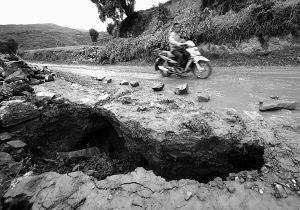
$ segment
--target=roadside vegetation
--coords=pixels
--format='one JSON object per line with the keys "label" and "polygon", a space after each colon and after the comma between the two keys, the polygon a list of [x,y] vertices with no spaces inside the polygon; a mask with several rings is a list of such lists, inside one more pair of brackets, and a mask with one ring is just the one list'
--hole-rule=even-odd
{"label": "roadside vegetation", "polygon": [[[273,36],[281,36],[291,34],[297,37],[300,27],[300,2],[296,0],[284,1],[269,1],[265,0],[261,1],[256,0],[248,1],[233,1],[229,0],[225,1],[219,1],[215,0],[203,5],[198,5],[192,4],[192,7],[187,7],[178,14],[173,14],[167,6],[161,5],[152,11],[152,20],[148,24],[148,30],[141,31],[141,35],[133,38],[137,32],[137,28],[142,28],[137,25],[132,32],[122,33],[126,38],[118,38],[111,40],[99,54],[98,63],[111,63],[125,61],[129,61],[136,58],[144,57],[146,58],[153,55],[153,49],[160,48],[168,49],[168,34],[172,24],[175,21],[180,23],[185,38],[192,40],[198,45],[205,43],[221,44],[241,42],[255,36],[257,37],[264,48],[268,43],[268,39]],[[146,16],[150,11],[145,11]],[[139,25],[144,25],[140,21]]]}

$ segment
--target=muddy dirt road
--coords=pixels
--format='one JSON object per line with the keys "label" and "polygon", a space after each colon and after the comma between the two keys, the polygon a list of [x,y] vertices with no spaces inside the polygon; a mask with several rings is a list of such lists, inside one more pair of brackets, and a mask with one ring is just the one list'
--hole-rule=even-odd
{"label": "muddy dirt road", "polygon": [[69,72],[84,76],[101,76],[110,77],[117,80],[139,81],[142,86],[157,82],[161,82],[165,84],[168,90],[172,92],[178,84],[188,83],[190,91],[190,97],[195,97],[198,92],[204,92],[211,96],[212,99],[208,106],[216,109],[233,108],[251,115],[252,112],[257,110],[259,100],[270,100],[270,96],[277,96],[283,99],[287,99],[300,101],[300,66],[294,66],[244,67],[214,67],[212,76],[208,79],[204,80],[197,80],[191,73],[184,77],[172,76],[168,78],[164,78],[157,72],[155,72],[153,66],[95,66],[73,65],[57,65],[49,64],[48,67],[52,70],[60,72]]}

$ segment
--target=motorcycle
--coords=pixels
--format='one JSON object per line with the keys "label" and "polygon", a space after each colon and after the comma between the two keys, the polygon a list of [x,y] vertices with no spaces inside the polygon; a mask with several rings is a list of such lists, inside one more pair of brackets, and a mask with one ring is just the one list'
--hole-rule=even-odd
{"label": "motorcycle", "polygon": [[185,50],[189,53],[189,57],[184,68],[183,69],[178,66],[178,63],[175,59],[174,61],[175,57],[170,51],[166,51],[158,49],[158,56],[160,56],[156,59],[155,66],[155,70],[160,72],[163,77],[167,77],[173,74],[178,75],[182,75],[191,72],[199,79],[206,79],[210,76],[212,72],[212,68],[210,64],[210,60],[209,60],[203,56],[201,54],[199,50],[195,45],[195,43],[191,41],[187,41],[184,46]]}

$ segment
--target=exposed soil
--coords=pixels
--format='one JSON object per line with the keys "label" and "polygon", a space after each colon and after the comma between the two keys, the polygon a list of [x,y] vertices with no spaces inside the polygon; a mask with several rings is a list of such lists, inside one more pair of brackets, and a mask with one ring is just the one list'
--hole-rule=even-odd
{"label": "exposed soil", "polygon": [[[79,194],[86,196],[84,201],[82,197],[73,198],[72,189],[64,202],[53,202],[49,207],[70,209],[68,197],[77,202],[71,208],[91,209],[97,199],[88,197],[95,194],[105,197],[102,203],[105,208],[120,208],[124,204],[123,208],[147,206],[151,209],[172,209],[176,208],[191,209],[193,205],[208,208],[238,209],[243,205],[253,208],[259,208],[253,201],[260,199],[262,209],[274,208],[297,209],[299,198],[297,194],[300,190],[299,173],[299,145],[297,140],[300,136],[299,123],[300,116],[299,111],[282,111],[262,114],[257,112],[255,101],[266,98],[276,93],[281,97],[285,92],[287,98],[299,99],[299,73],[296,67],[280,67],[272,69],[274,74],[269,74],[270,69],[259,71],[255,68],[232,69],[232,72],[217,68],[211,79],[204,81],[194,80],[189,77],[160,79],[159,75],[148,72],[148,67],[135,71],[138,67],[125,67],[115,70],[116,66],[109,67],[101,71],[96,67],[77,66],[76,68],[64,66],[52,66],[61,79],[35,87],[36,91],[50,91],[69,99],[60,104],[52,103],[42,107],[42,114],[39,118],[5,130],[27,143],[28,147],[21,152],[12,155],[17,162],[14,166],[6,167],[1,171],[5,177],[5,190],[10,180],[31,171],[36,175],[50,171],[68,175],[47,174],[26,179],[10,191],[6,198],[19,199],[23,207],[32,203],[36,209],[40,204],[33,195],[42,196],[50,190],[49,181],[35,181],[49,179],[59,183],[59,179],[68,179],[61,183],[95,183],[93,192],[85,191]],[[101,153],[91,158],[68,159],[62,158],[57,152],[69,152],[92,147],[97,147]],[[186,82],[190,84],[190,94],[186,96],[175,96],[172,90],[178,83]],[[198,103],[195,98],[197,91],[209,88],[212,101],[206,104]],[[140,81],[141,86],[137,88],[119,86],[118,81],[129,78]],[[151,195],[140,194],[142,189],[121,188],[130,182],[151,189]],[[150,86],[159,81],[166,81],[166,90],[160,93],[153,93]],[[112,75],[113,84],[107,84],[94,80],[89,76]],[[275,183],[280,183],[288,197],[277,190]],[[148,170],[153,170],[154,174],[138,169],[130,174],[123,175],[140,167]],[[78,171],[82,172],[103,181],[97,182]],[[128,200],[129,204],[120,201],[120,193]],[[142,202],[138,202],[132,197],[137,192]],[[50,203],[60,195],[50,195]],[[17,196],[18,193],[26,193],[26,199]],[[29,189],[23,187],[32,182],[34,187]],[[37,195],[35,189],[40,188],[44,193]],[[192,192],[192,198],[186,198],[186,192]],[[230,198],[234,199],[234,207],[230,207]],[[155,206],[157,199],[166,199]],[[217,206],[214,199],[221,199]],[[47,195],[38,199],[48,199]],[[45,187],[41,182],[49,183]],[[141,106],[146,111],[139,111]],[[109,97],[102,99],[107,93]],[[264,91],[258,91],[262,86]],[[180,193],[184,195],[181,201]],[[160,180],[159,176],[167,180]],[[167,191],[171,193],[157,193]],[[180,179],[191,179],[196,181]]]}

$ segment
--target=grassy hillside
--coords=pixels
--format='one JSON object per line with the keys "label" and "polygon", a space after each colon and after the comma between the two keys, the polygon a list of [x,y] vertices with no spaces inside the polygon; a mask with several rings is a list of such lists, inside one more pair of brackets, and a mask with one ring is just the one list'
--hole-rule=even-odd
{"label": "grassy hillside", "polygon": [[161,6],[138,12],[122,21],[121,34],[124,38],[115,39],[109,42],[104,50],[99,55],[99,62],[110,63],[128,61],[137,58],[151,56],[154,49],[159,48],[168,49],[168,34],[174,21],[179,22],[182,29],[182,37],[192,40],[198,45],[205,43],[209,43],[221,45],[228,44],[236,45],[241,42],[252,38],[257,37],[263,47],[268,47],[268,41],[270,37],[284,36],[290,34],[295,36],[299,36],[300,24],[300,0],[201,0],[172,0]]}
{"label": "grassy hillside", "polygon": [[[88,31],[83,31],[60,26],[53,24],[31,24],[29,25],[0,25],[0,40],[6,40],[11,38],[16,40],[19,44],[19,49],[35,49],[56,47],[65,46],[69,46],[84,45],[91,44],[91,40]],[[104,39],[103,43],[108,41],[108,35],[105,33],[100,33],[99,40]]]}

